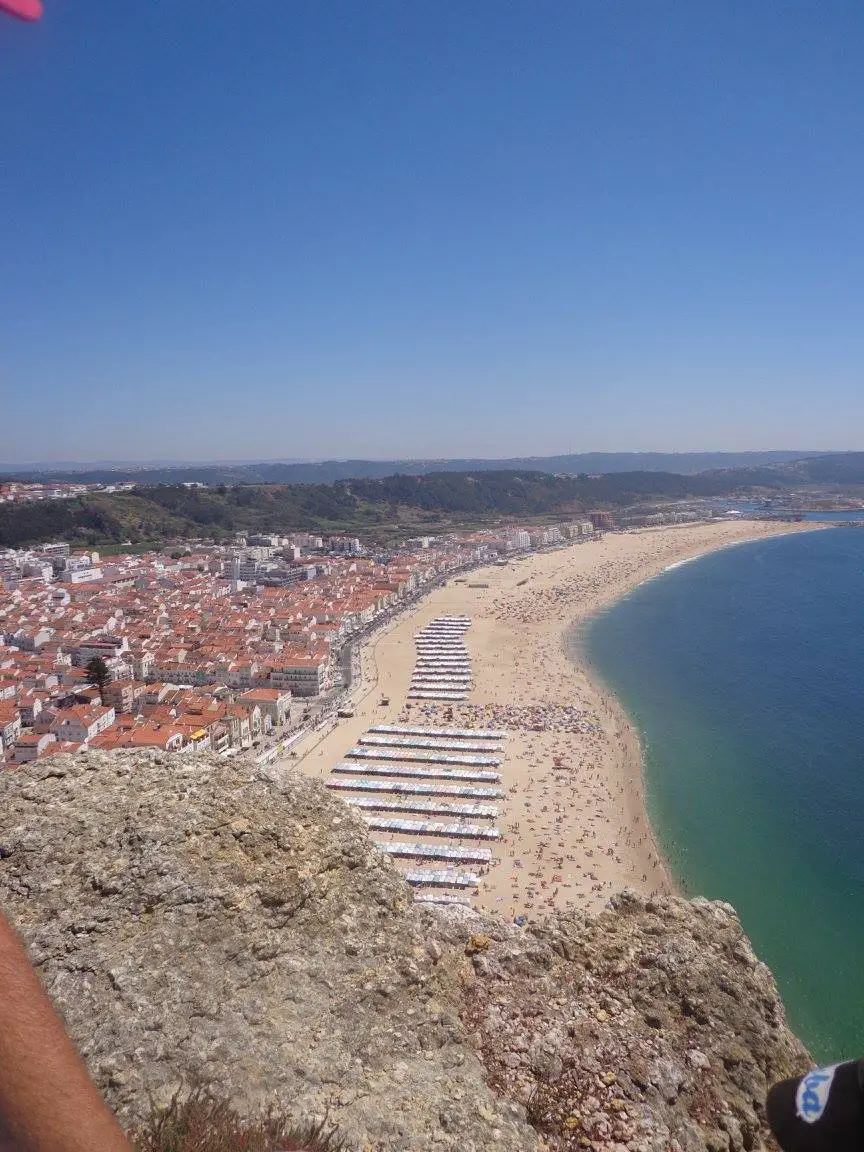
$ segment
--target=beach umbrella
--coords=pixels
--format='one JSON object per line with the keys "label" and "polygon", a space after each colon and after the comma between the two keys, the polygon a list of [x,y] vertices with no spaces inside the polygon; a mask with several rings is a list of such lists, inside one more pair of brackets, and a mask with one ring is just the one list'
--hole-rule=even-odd
{"label": "beach umbrella", "polygon": [[41,18],[43,10],[42,0],[0,0],[0,12],[10,15],[22,20],[35,21]]}

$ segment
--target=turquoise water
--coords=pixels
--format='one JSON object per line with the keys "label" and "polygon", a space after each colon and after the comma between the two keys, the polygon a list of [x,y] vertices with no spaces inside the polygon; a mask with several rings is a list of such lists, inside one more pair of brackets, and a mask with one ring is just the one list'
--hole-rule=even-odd
{"label": "turquoise water", "polygon": [[835,529],[795,535],[731,548],[674,569],[645,584],[591,623],[584,638],[588,658],[621,698],[644,737],[647,804],[659,841],[685,891],[734,903],[759,955],[774,969],[792,1026],[819,1059],[864,1056],[864,795],[864,529]]}

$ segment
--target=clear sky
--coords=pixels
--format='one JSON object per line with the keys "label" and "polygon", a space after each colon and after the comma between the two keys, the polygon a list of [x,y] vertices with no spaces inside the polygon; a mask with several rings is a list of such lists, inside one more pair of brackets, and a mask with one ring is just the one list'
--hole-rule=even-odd
{"label": "clear sky", "polygon": [[505,455],[616,449],[864,448],[864,6],[857,0],[73,0],[45,0],[46,18],[36,26],[0,21],[0,461]]}

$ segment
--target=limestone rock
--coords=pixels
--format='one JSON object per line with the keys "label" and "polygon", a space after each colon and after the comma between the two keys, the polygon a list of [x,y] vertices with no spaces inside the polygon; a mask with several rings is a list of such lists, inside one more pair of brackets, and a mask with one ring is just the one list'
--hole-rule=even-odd
{"label": "limestone rock", "polygon": [[128,752],[53,758],[0,776],[0,903],[15,924],[96,1080],[123,1121],[131,1125],[184,1081],[203,1080],[247,1112],[271,1104],[301,1119],[329,1113],[355,1148],[433,1150],[628,1148],[634,1151],[756,1148],[764,1139],[761,1106],[768,1081],[807,1064],[806,1052],[788,1032],[771,974],[755,957],[729,905],[671,899],[648,902],[626,892],[599,918],[559,915],[524,929],[467,911],[418,909],[393,863],[374,849],[362,820],[318,783],[293,773],[261,770],[251,761]]}
{"label": "limestone rock", "polygon": [[[733,909],[727,904],[670,897],[647,900],[628,890],[612,900],[607,910],[595,918],[561,913],[523,931],[508,926],[487,952],[491,971],[521,937],[527,954],[546,946],[553,958],[514,979],[489,980],[472,985],[464,1020],[479,1038],[491,1085],[524,1101],[529,1117],[554,1149],[612,1148],[620,1145],[639,1152],[709,1149],[750,1150],[764,1146],[764,1097],[771,1082],[809,1067],[808,1053],[787,1028],[772,974],[754,955]],[[509,1057],[526,1050],[544,1057],[516,1065]]]}

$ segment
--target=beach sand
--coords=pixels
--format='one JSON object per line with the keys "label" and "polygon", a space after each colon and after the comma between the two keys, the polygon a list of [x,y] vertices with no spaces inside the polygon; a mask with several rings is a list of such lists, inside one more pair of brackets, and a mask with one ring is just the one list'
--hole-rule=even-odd
{"label": "beach sand", "polygon": [[[667,527],[615,534],[475,571],[434,591],[375,635],[362,651],[363,685],[354,697],[355,717],[334,721],[298,744],[289,764],[313,775],[327,778],[332,767],[372,724],[402,722],[504,728],[508,733],[501,772],[505,795],[496,824],[505,833],[474,903],[508,916],[533,915],[553,907],[601,908],[612,893],[628,885],[644,893],[670,890],[673,884],[654,840],[644,807],[640,740],[614,696],[592,680],[568,636],[572,628],[670,565],[739,542],[812,526],[742,522]],[[473,620],[466,637],[476,683],[467,700],[451,705],[405,700],[415,657],[413,633],[437,615],[463,612]]]}

